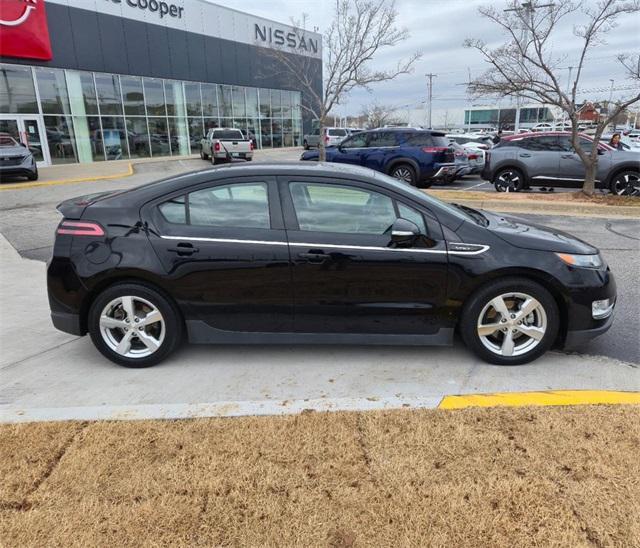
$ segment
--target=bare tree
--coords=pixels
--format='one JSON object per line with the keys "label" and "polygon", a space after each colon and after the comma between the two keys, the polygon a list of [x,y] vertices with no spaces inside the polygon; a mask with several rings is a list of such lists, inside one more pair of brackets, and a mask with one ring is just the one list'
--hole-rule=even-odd
{"label": "bare tree", "polygon": [[[408,59],[398,61],[395,66],[387,69],[372,68],[371,63],[378,50],[398,45],[409,37],[408,30],[398,27],[398,13],[395,7],[395,0],[337,0],[334,17],[323,37],[324,72],[321,83],[317,82],[317,60],[310,57],[289,55],[283,47],[275,47],[267,51],[276,59],[282,75],[288,74],[302,90],[305,97],[302,107],[318,120],[321,132],[324,127],[328,113],[343,101],[354,88],[369,88],[372,84],[391,80],[400,75],[411,73],[414,64],[422,55],[418,52],[411,54]],[[301,23],[294,23],[297,33],[305,34],[305,17]],[[326,158],[324,142],[320,139],[319,159],[323,162]]]}
{"label": "bare tree", "polygon": [[[640,0],[599,0],[595,2],[573,2],[565,0],[557,0],[539,5],[533,0],[518,6],[517,0],[509,0],[509,9],[503,10],[492,6],[479,8],[481,15],[494,22],[507,37],[507,41],[496,48],[491,48],[482,40],[469,39],[464,42],[464,46],[480,52],[491,68],[469,83],[468,88],[471,95],[499,97],[510,96],[552,105],[560,108],[571,123],[573,148],[584,164],[586,173],[583,189],[584,194],[590,195],[594,193],[598,158],[597,145],[605,129],[621,112],[640,100],[640,94],[637,88],[628,96],[611,106],[595,125],[594,146],[587,150],[581,145],[578,130],[580,105],[577,101],[580,83],[590,52],[604,43],[605,35],[615,27],[620,16],[638,13],[640,9]],[[580,44],[577,63],[572,66],[574,76],[567,87],[561,74],[568,58],[556,54],[557,44],[567,39],[560,34],[559,25],[567,17],[573,22],[582,19],[581,24],[573,24],[573,34]],[[620,54],[617,59],[626,70],[627,77],[634,82],[640,82],[640,56],[634,54]]]}
{"label": "bare tree", "polygon": [[397,109],[387,105],[380,104],[375,101],[364,106],[361,110],[360,117],[365,120],[366,128],[369,129],[374,129],[390,125],[400,124],[402,120],[397,115]]}

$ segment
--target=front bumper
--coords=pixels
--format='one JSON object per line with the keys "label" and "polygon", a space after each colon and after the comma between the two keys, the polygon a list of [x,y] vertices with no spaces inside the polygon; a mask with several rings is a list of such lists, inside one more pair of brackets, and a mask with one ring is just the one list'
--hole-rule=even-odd
{"label": "front bumper", "polygon": [[590,329],[572,331],[568,331],[565,339],[564,346],[565,349],[570,350],[585,345],[593,339],[607,332],[610,328],[613,322],[615,314],[615,308],[614,312],[607,318],[603,320],[600,326]]}
{"label": "front bumper", "polygon": [[15,165],[2,165],[2,162],[0,162],[0,178],[6,176],[30,176],[35,174],[37,169],[36,165],[30,157],[26,157],[24,161],[19,164]]}

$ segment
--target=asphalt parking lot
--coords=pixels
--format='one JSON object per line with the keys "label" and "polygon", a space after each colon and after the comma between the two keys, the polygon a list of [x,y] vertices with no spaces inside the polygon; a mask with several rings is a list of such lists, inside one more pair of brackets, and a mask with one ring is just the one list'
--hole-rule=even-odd
{"label": "asphalt parking lot", "polygon": [[640,390],[640,292],[637,278],[640,271],[640,219],[614,219],[532,215],[518,216],[572,233],[598,246],[617,277],[619,301],[612,330],[575,353],[552,352],[530,365],[504,369],[479,362],[459,343],[453,348],[360,347],[332,346],[279,346],[273,347],[187,346],[161,366],[146,370],[125,370],[107,361],[94,349],[88,337],[78,338],[56,331],[50,324],[44,275],[46,261],[50,255],[54,229],[60,218],[54,206],[64,199],[99,190],[132,186],[168,175],[205,165],[190,159],[183,166],[149,164],[127,179],[3,191],[1,195],[0,240],[2,254],[1,339],[0,420],[26,420],[30,418],[78,418],[179,416],[286,412],[305,409],[362,409],[404,405],[433,407],[444,394],[524,390],[587,389]]}

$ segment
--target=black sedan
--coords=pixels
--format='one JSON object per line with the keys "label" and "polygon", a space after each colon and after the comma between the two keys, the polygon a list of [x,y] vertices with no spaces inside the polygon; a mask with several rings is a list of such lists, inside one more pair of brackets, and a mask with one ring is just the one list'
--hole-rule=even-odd
{"label": "black sedan", "polygon": [[225,166],[171,178],[129,190],[97,194],[63,202],[58,208],[64,217],[57,230],[53,256],[48,266],[48,290],[53,322],[58,329],[78,335],[89,333],[97,349],[114,362],[133,368],[156,364],[176,349],[185,335],[193,343],[283,344],[300,343],[450,345],[457,329],[466,345],[486,362],[507,365],[528,363],[553,347],[576,346],[606,331],[611,325],[616,298],[615,279],[596,248],[572,236],[513,218],[442,202],[388,176],[364,168],[331,164],[299,163]]}

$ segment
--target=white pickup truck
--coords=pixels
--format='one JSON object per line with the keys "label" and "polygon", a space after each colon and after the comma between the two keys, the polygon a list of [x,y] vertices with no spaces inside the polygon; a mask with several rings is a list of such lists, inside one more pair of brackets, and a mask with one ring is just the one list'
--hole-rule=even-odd
{"label": "white pickup truck", "polygon": [[251,161],[253,157],[253,142],[249,139],[245,139],[243,134],[240,130],[231,128],[214,128],[209,130],[205,136],[201,141],[200,153],[202,160],[207,160],[211,157],[211,164],[215,164],[236,159],[243,159],[247,161]]}

